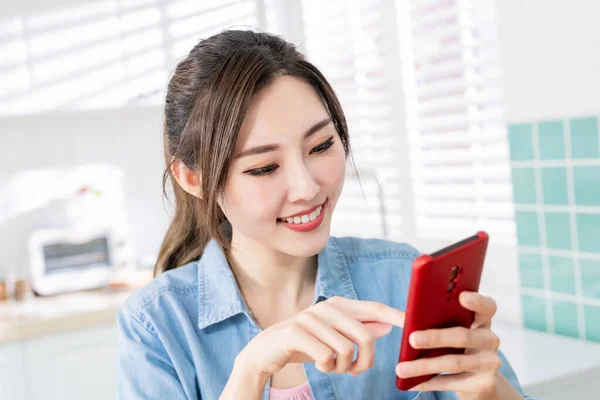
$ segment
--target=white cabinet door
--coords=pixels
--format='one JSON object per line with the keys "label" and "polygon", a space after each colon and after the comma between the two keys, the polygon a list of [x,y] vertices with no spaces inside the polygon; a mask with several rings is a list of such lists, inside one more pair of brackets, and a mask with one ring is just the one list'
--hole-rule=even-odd
{"label": "white cabinet door", "polygon": [[0,346],[0,399],[21,400],[27,400],[26,389],[22,359],[21,348],[19,344],[15,344],[9,345]]}
{"label": "white cabinet door", "polygon": [[40,338],[23,343],[25,355],[30,376],[29,382],[30,390],[33,399],[70,400],[80,399],[93,400],[108,400],[117,398],[116,377],[116,328],[114,324],[95,328],[85,329],[72,332]]}

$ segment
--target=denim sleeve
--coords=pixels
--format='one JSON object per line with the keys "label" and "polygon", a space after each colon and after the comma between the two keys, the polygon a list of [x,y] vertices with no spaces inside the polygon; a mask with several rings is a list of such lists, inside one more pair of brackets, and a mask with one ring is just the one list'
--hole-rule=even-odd
{"label": "denim sleeve", "polygon": [[[499,371],[506,379],[517,391],[520,394],[527,400],[537,400],[532,397],[530,397],[524,394],[520,384],[516,375],[508,360],[502,352],[498,350],[498,354],[501,360],[501,365]],[[428,397],[424,391],[418,395],[414,400],[420,399],[426,400],[430,398],[437,400],[457,400],[458,398],[455,392],[432,392],[433,396]]]}
{"label": "denim sleeve", "polygon": [[122,306],[117,315],[118,347],[117,364],[118,398],[123,400],[136,399],[169,399],[175,400],[188,398],[185,393],[169,357],[160,340],[151,328],[145,326],[130,314],[126,307]]}
{"label": "denim sleeve", "polygon": [[514,388],[526,399],[531,400],[535,400],[535,399],[524,394],[523,390],[513,369],[505,355],[498,349],[498,354],[501,360],[501,366],[499,371]]}

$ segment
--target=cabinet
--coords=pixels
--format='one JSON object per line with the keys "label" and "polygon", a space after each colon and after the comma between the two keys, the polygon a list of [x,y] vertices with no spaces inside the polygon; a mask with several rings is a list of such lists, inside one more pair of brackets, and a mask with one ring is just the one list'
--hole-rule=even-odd
{"label": "cabinet", "polygon": [[15,399],[17,400],[29,398],[26,393],[25,373],[22,360],[21,347],[19,344],[0,346],[0,399]]}
{"label": "cabinet", "polygon": [[116,326],[112,324],[103,326],[36,338],[16,344],[0,347],[0,378],[0,399],[21,400],[53,399],[68,400],[82,399],[95,400],[117,399],[116,374]]}

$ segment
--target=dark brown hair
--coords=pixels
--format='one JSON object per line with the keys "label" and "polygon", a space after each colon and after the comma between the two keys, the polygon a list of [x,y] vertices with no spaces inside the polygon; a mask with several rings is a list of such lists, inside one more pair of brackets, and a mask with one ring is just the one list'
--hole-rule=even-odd
{"label": "dark brown hair", "polygon": [[[224,249],[228,248],[228,241],[221,228],[226,219],[217,202],[218,196],[223,190],[239,131],[253,96],[276,78],[284,75],[296,77],[310,84],[321,98],[336,128],[347,157],[350,152],[346,120],[339,102],[332,88],[320,71],[296,50],[295,46],[279,37],[266,33],[241,30],[227,30],[199,42],[176,67],[168,84],[165,103],[164,140],[166,166],[163,176],[163,193],[166,198],[166,181],[171,178],[175,199],[175,214],[163,240],[154,271],[155,276],[163,272],[185,264],[200,257],[208,241],[214,237]],[[184,191],[172,176],[171,165],[176,160],[180,160],[189,168],[201,174],[201,199]]]}

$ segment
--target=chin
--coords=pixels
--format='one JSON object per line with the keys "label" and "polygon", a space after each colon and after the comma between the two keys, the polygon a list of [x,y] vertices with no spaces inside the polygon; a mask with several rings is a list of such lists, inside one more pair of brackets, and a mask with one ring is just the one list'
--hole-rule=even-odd
{"label": "chin", "polygon": [[[299,257],[310,257],[315,255],[322,251],[326,247],[330,234],[330,226],[321,226],[318,232],[314,231],[309,233],[305,233],[289,232],[285,238],[281,237],[284,241],[281,247],[281,251],[292,256]],[[288,235],[292,235],[291,239]]]}

